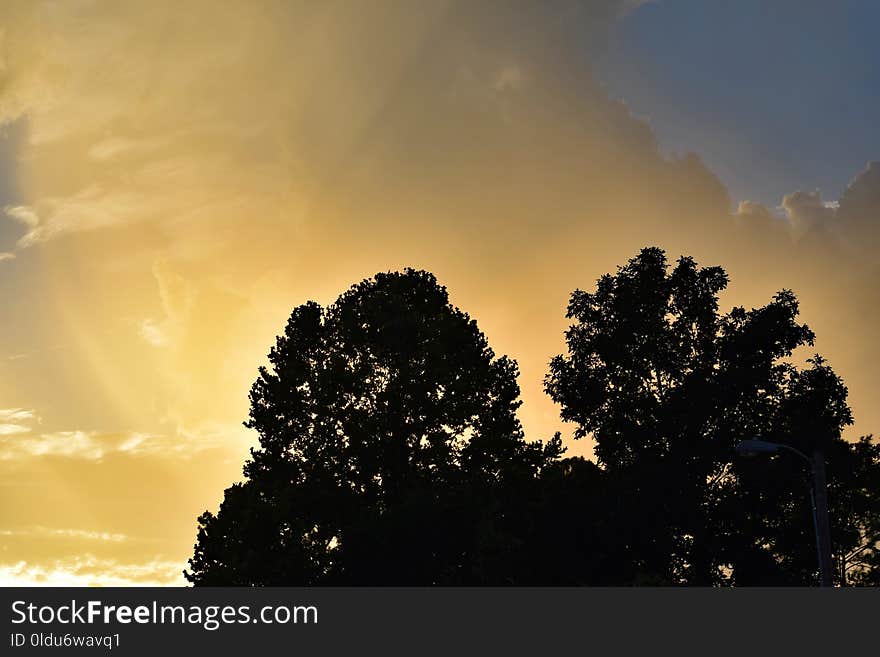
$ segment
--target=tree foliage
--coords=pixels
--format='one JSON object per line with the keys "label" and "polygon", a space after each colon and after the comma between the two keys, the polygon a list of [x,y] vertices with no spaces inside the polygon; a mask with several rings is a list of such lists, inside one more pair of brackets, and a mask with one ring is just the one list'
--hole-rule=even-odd
{"label": "tree foliage", "polygon": [[450,304],[446,292],[428,272],[382,273],[353,287],[326,309],[312,302],[296,307],[251,390],[250,427],[258,432],[260,444],[244,467],[245,482],[228,489],[218,515],[203,513],[188,579],[196,584],[441,583],[485,583],[506,581],[512,542],[506,525],[516,505],[508,499],[559,453],[559,442],[526,444],[516,414],[519,393],[516,362],[494,354],[473,319]]}
{"label": "tree foliage", "polygon": [[[566,315],[574,322],[566,333],[568,352],[553,359],[545,383],[548,394],[561,405],[562,417],[577,424],[576,437],[592,437],[606,488],[615,492],[623,519],[640,529],[617,545],[632,563],[640,564],[640,575],[653,582],[699,584],[794,584],[815,582],[815,544],[803,462],[794,457],[752,462],[733,457],[735,444],[755,437],[786,444],[808,453],[820,447],[828,460],[836,553],[847,554],[868,538],[864,528],[859,539],[855,528],[877,514],[878,458],[869,439],[855,446],[841,439],[842,429],[852,422],[845,385],[819,355],[809,360],[807,369],[798,369],[790,360],[796,348],[813,345],[814,332],[797,321],[799,306],[791,290],[782,290],[765,306],[749,310],[738,307],[722,315],[718,297],[729,281],[721,267],[698,267],[692,258],[682,256],[672,268],[659,248],[647,248],[612,275],[600,277],[595,292],[574,291]],[[844,512],[862,506],[859,520]],[[839,467],[847,458],[860,467]]]}

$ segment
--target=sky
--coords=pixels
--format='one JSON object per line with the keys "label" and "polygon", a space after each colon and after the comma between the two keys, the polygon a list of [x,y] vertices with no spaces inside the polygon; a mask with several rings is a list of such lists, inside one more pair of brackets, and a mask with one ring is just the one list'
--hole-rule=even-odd
{"label": "sky", "polygon": [[611,96],[625,100],[633,113],[649,121],[664,153],[696,152],[736,198],[748,198],[774,208],[785,194],[795,189],[818,190],[830,201],[839,198],[855,173],[880,153],[880,133],[875,124],[880,108],[880,82],[876,64],[880,59],[880,40],[873,37],[880,20],[880,4],[871,0],[840,0],[836,2],[809,0],[675,0],[648,3],[612,26],[611,46],[602,53],[597,69]]}
{"label": "sky", "polygon": [[523,402],[520,417],[531,440],[562,430],[571,454],[591,455],[589,440],[575,442],[541,387],[549,359],[563,349],[566,298],[651,244],[725,268],[733,279],[721,305],[761,306],[780,288],[794,289],[821,352],[847,383],[856,420],[849,438],[877,431],[880,385],[871,371],[880,356],[873,329],[880,313],[880,163],[880,137],[873,124],[880,88],[873,2],[629,2],[618,0],[501,3],[360,1],[320,2],[10,1],[0,6],[0,497],[0,584],[178,584],[194,541],[197,514],[217,507],[224,488],[237,480],[254,437],[240,425],[247,415],[247,390],[292,308],[310,299],[327,304],[353,283],[378,272],[410,266],[433,270],[457,305],[475,318],[495,349],[519,361]]}

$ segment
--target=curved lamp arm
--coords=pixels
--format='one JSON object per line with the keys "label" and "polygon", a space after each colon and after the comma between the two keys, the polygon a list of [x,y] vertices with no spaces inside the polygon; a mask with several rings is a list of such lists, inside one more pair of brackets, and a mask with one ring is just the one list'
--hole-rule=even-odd
{"label": "curved lamp arm", "polygon": [[793,453],[797,455],[809,464],[812,469],[813,461],[805,453],[791,446],[780,443],[758,440],[744,440],[737,444],[735,448],[736,452],[742,456],[755,456],[763,454],[772,454],[777,453],[781,450],[785,450]]}

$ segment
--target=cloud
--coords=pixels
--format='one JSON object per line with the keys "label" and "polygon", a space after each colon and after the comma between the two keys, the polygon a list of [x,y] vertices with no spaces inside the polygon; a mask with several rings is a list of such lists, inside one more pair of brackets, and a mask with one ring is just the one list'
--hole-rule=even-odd
{"label": "cloud", "polygon": [[[745,200],[735,207],[722,183],[695,154],[665,158],[649,125],[607,95],[588,67],[609,25],[634,2],[454,2],[223,3],[158,1],[154,2],[2,2],[0,122],[15,121],[25,135],[15,155],[18,196],[5,212],[40,274],[12,286],[3,301],[16,309],[20,331],[5,327],[10,351],[29,354],[26,363],[5,363],[17,376],[0,375],[3,396],[54,418],[50,427],[25,418],[2,422],[31,430],[0,437],[0,460],[29,498],[29,507],[3,509],[21,524],[92,526],[91,516],[104,514],[112,531],[130,535],[163,531],[174,516],[167,540],[187,552],[192,544],[192,517],[217,503],[223,487],[236,477],[252,436],[242,429],[249,387],[291,308],[311,298],[327,304],[353,282],[380,271],[407,266],[429,268],[447,285],[454,302],[476,317],[496,351],[519,359],[523,426],[535,438],[566,430],[541,387],[548,359],[563,348],[566,297],[652,243],[728,269],[733,284],[721,304],[763,305],[780,287],[793,287],[821,348],[849,384],[856,416],[866,432],[880,426],[879,385],[865,364],[880,358],[877,340],[877,164],[856,177],[836,207],[816,192],[790,193],[778,210]],[[21,577],[68,578],[75,562],[30,561],[24,546],[12,565]],[[137,514],[114,493],[139,481]],[[69,521],[44,516],[62,507]],[[581,443],[573,451],[589,455],[590,445]],[[197,469],[187,457],[201,455]]]}
{"label": "cloud", "polygon": [[[810,235],[825,239],[832,238],[841,242],[841,246],[853,252],[861,260],[880,261],[880,166],[880,162],[872,161],[850,181],[839,200],[824,200],[819,191],[808,192],[798,191],[785,195],[780,205],[791,228],[793,235],[799,238]],[[773,213],[760,204],[749,201],[742,201],[737,211],[737,217],[750,218],[755,222],[773,217]],[[825,242],[826,247],[833,246]]]}
{"label": "cloud", "polygon": [[10,252],[0,252],[0,262],[13,259],[16,257],[14,253]]}
{"label": "cloud", "polygon": [[46,538],[79,539],[89,541],[95,541],[119,543],[130,539],[125,534],[93,531],[79,529],[61,528],[51,528],[39,526],[34,526],[26,529],[14,530],[0,530],[0,536],[13,537]]}
{"label": "cloud", "polygon": [[7,216],[29,228],[34,228],[39,225],[40,220],[32,208],[25,206],[8,206],[3,209]]}
{"label": "cloud", "polygon": [[[766,236],[768,226],[787,226],[792,237],[799,240],[809,236],[818,238],[826,249],[826,255],[836,255],[839,248],[850,252],[850,257],[857,257],[850,265],[857,267],[862,263],[880,261],[880,177],[880,162],[871,161],[852,179],[838,200],[825,200],[819,191],[808,192],[796,191],[785,195],[779,207],[783,212],[785,221],[761,204],[746,200],[740,202],[734,217],[745,230]],[[784,243],[788,241],[778,231],[774,241]]]}
{"label": "cloud", "polygon": [[0,422],[11,422],[32,421],[39,420],[35,414],[34,411],[18,408],[12,409],[0,409]]}
{"label": "cloud", "polygon": [[797,191],[784,196],[781,205],[793,227],[797,235],[802,235],[812,230],[826,230],[831,227],[830,223],[835,214],[835,210],[822,200],[821,194],[817,191],[811,192]]}
{"label": "cloud", "polygon": [[[0,504],[0,526],[5,532],[0,538],[0,569],[23,562],[27,567],[19,567],[19,581],[26,582],[28,577],[66,578],[65,572],[86,554],[95,558],[94,575],[124,575],[113,565],[142,565],[157,561],[178,564],[170,570],[179,572],[191,551],[195,518],[206,509],[215,508],[225,487],[239,476],[247,445],[233,452],[220,446],[229,447],[230,436],[197,435],[176,437],[158,450],[136,451],[145,445],[107,450],[102,459],[20,454],[13,460],[0,459],[0,498],[15,500],[15,504]],[[199,451],[188,451],[185,445],[190,441],[212,446]],[[174,450],[173,443],[184,446]],[[212,483],[201,483],[205,477]]]}
{"label": "cloud", "polygon": [[13,435],[22,433],[26,433],[30,432],[30,428],[23,425],[19,425],[10,423],[2,423],[0,426],[0,436]]}
{"label": "cloud", "polygon": [[[12,2],[0,15],[7,28],[3,66],[7,79],[0,100],[0,123],[26,117],[35,181],[60,156],[77,158],[79,166],[39,190],[37,199],[7,211],[29,229],[20,241],[22,248],[73,233],[147,221],[178,228],[180,221],[217,224],[232,210],[258,217],[301,211],[315,185],[335,175],[351,150],[364,142],[386,114],[389,94],[414,94],[441,102],[452,87],[472,97],[483,89],[516,90],[530,79],[525,68],[543,67],[580,48],[613,20],[639,3],[621,0],[565,1],[548,8],[532,2],[515,2],[503,11],[466,3],[442,1],[416,7],[392,2],[299,6],[289,3],[230,4],[219,10],[214,3],[157,1],[148,8],[137,2],[43,3]],[[427,126],[437,121],[432,112],[421,112]],[[417,62],[424,64],[424,80],[415,79]],[[440,32],[445,21],[457,27]]]}
{"label": "cloud", "polygon": [[760,203],[744,200],[739,202],[735,215],[740,218],[746,218],[752,221],[772,221],[779,218],[765,206]]}
{"label": "cloud", "polygon": [[58,198],[48,198],[40,200],[37,208],[16,208],[22,212],[27,212],[32,223],[28,224],[31,229],[18,240],[18,246],[24,248],[64,233],[76,230],[83,231],[94,230],[115,225],[128,220],[133,216],[132,209],[137,208],[139,212],[151,212],[149,199],[126,190],[121,190],[108,193],[100,185],[91,185],[70,196]]}
{"label": "cloud", "polygon": [[[664,158],[649,125],[633,116],[625,103],[611,100],[588,68],[612,22],[640,3],[609,0],[505,3],[504,9],[466,2],[404,3],[252,4],[177,3],[161,0],[146,7],[139,2],[11,3],[0,11],[8,30],[2,62],[10,82],[0,93],[0,119],[27,125],[18,164],[22,198],[6,210],[23,232],[18,245],[43,251],[46,306],[64,314],[60,330],[76,352],[44,367],[70,373],[54,404],[72,406],[78,390],[89,390],[94,401],[81,408],[119,410],[132,425],[160,435],[194,430],[202,421],[239,422],[247,412],[247,389],[290,308],[310,297],[327,302],[352,282],[383,269],[412,265],[433,269],[486,326],[498,350],[520,358],[528,424],[545,426],[557,414],[540,389],[546,363],[564,328],[564,296],[651,243],[725,265],[756,305],[772,294],[765,281],[792,286],[812,279],[800,273],[799,257],[816,247],[803,236],[831,224],[870,225],[870,204],[855,195],[835,210],[815,192],[795,192],[781,201],[785,218],[746,200],[734,212],[723,184],[695,154]],[[104,420],[74,408],[64,426],[102,426]],[[876,173],[861,177],[855,188],[871,187]],[[833,257],[818,256],[814,268],[830,267]]]}
{"label": "cloud", "polygon": [[872,161],[851,181],[839,200],[835,213],[836,221],[848,244],[864,255],[880,262],[880,162]]}
{"label": "cloud", "polygon": [[0,460],[15,460],[27,457],[52,456],[60,456],[90,459],[101,459],[107,451],[107,447],[93,433],[81,431],[64,431],[36,436],[17,437],[13,439],[3,438],[0,442]]}
{"label": "cloud", "polygon": [[113,586],[183,586],[185,582],[182,576],[183,565],[177,562],[158,559],[142,562],[128,563],[113,559],[102,559],[89,554],[85,554],[81,556],[56,560],[47,564],[37,564],[21,561],[10,563],[0,563],[0,587],[38,586],[102,587]]}
{"label": "cloud", "polygon": [[166,347],[169,343],[169,337],[164,328],[154,320],[149,318],[142,321],[140,325],[139,332],[142,338],[150,344],[156,347]]}
{"label": "cloud", "polygon": [[[13,425],[0,425],[0,460],[19,462],[31,458],[57,457],[89,461],[100,461],[111,455],[136,457],[148,455],[163,458],[188,458],[229,441],[230,432],[222,430],[202,433],[192,432],[180,435],[167,436],[135,432],[111,433],[76,430],[36,434],[31,432],[30,428]],[[13,427],[8,431],[4,431],[3,427]]]}
{"label": "cloud", "polygon": [[[34,166],[48,171],[59,156],[81,160],[81,166],[64,173],[64,180],[40,190],[28,204],[8,208],[6,213],[28,228],[18,244],[24,248],[69,234],[143,222],[172,223],[220,215],[231,207],[248,208],[255,216],[273,212],[273,206],[288,195],[290,178],[283,153],[287,147],[275,148],[278,163],[248,158],[248,151],[261,150],[267,143],[266,126],[273,121],[263,107],[251,103],[268,101],[268,87],[280,82],[280,70],[274,70],[257,98],[229,93],[230,86],[247,85],[253,70],[241,66],[248,61],[272,71],[268,57],[278,55],[281,35],[261,12],[238,4],[218,10],[212,3],[194,2],[184,11],[174,2],[159,0],[148,9],[135,2],[106,2],[61,4],[11,2],[0,13],[6,28],[2,66],[5,76],[0,102],[0,123],[26,118]],[[202,29],[192,22],[210,14],[212,26]],[[277,110],[294,101],[286,94]],[[187,66],[176,66],[174,61],[187,61]],[[230,158],[230,147],[240,156]]]}
{"label": "cloud", "polygon": [[0,441],[5,436],[10,436],[20,434],[28,433],[32,430],[28,423],[38,420],[33,411],[17,408],[12,409],[0,409]]}

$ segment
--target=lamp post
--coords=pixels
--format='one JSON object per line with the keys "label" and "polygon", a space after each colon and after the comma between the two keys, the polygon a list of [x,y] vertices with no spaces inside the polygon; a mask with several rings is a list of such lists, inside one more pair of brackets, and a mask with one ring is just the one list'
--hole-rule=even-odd
{"label": "lamp post", "polygon": [[784,444],[759,440],[745,440],[736,445],[736,453],[742,456],[757,456],[765,454],[774,454],[784,450],[794,453],[809,464],[813,480],[810,492],[816,541],[821,586],[832,586],[832,571],[830,525],[827,504],[827,498],[825,464],[824,456],[820,449],[814,450],[812,458],[798,449]]}

